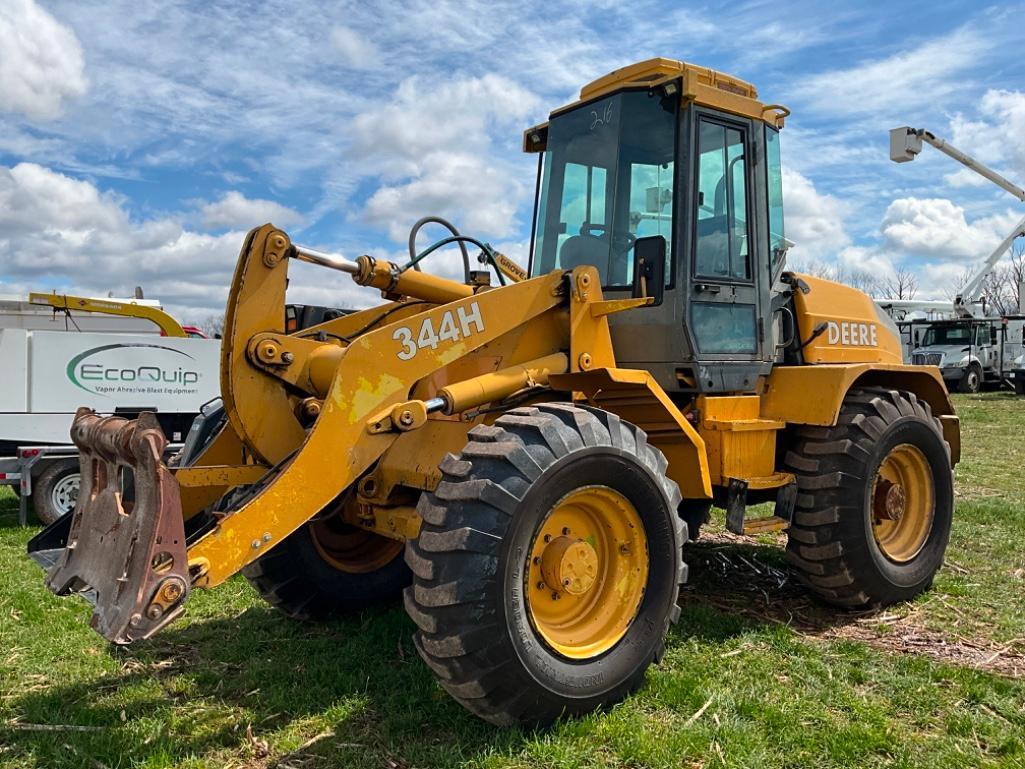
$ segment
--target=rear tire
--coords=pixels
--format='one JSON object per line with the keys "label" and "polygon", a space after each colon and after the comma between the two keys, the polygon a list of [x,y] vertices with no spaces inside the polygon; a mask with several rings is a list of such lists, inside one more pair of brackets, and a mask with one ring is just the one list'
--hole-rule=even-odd
{"label": "rear tire", "polygon": [[[322,620],[399,598],[412,577],[403,560],[403,544],[329,518],[304,524],[272,550],[243,569],[243,574],[264,600],[289,617],[301,620]],[[343,551],[342,544],[327,548],[328,536],[321,527],[327,526],[333,541],[348,543]]]}
{"label": "rear tire", "polygon": [[[648,443],[643,431],[602,410],[555,403],[514,409],[489,426],[475,426],[460,456],[449,455],[441,464],[443,477],[435,492],[423,495],[418,509],[424,521],[418,539],[407,543],[407,560],[415,579],[405,596],[407,611],[418,627],[413,642],[442,687],[473,714],[498,725],[540,725],[616,703],[641,686],[647,666],[661,658],[668,626],[678,618],[677,595],[686,571],[682,561],[683,521],[676,513],[681,497],[676,483],[665,477],[666,458]],[[549,586],[576,573],[563,571],[553,580],[548,557],[565,540],[595,554],[593,580],[578,594],[579,584],[567,578],[557,590]],[[594,525],[562,524],[592,503],[601,510],[600,499],[617,501]]]}
{"label": "rear tire", "polygon": [[50,525],[65,515],[73,511],[77,498],[80,482],[79,460],[75,458],[52,462],[32,483],[32,501],[35,512],[40,521],[46,525]]}
{"label": "rear tire", "polygon": [[786,457],[789,470],[797,476],[799,492],[787,547],[788,556],[803,581],[822,598],[835,605],[847,607],[880,606],[908,600],[930,587],[942,562],[950,533],[954,497],[949,445],[944,441],[939,420],[933,417],[929,405],[909,392],[867,388],[851,391],[845,398],[836,427],[799,427],[796,443]]}

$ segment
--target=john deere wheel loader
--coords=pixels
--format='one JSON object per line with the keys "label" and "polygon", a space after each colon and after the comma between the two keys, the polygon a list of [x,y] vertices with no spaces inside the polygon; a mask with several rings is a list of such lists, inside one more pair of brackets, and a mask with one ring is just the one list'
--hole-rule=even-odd
{"label": "john deere wheel loader", "polygon": [[[495,724],[542,723],[616,702],[641,685],[647,666],[661,657],[686,569],[682,549],[717,505],[735,533],[786,529],[793,568],[818,597],[844,608],[907,600],[929,586],[943,557],[952,518],[952,467],[959,453],[959,424],[937,369],[902,365],[898,330],[856,289],[785,271],[779,133],[788,110],[759,101],[753,85],[715,71],[656,58],[611,73],[582,88],[580,99],[524,133],[525,151],[538,154],[538,188],[529,272],[458,231],[401,265],[362,255],[355,262],[297,245],[271,224],[250,231],[241,250],[227,306],[221,368],[222,420],[194,427],[200,437],[173,470],[162,464],[163,439],[150,414],[130,421],[80,410],[71,432],[82,453],[82,489],[74,514],[35,538],[29,548],[49,569],[47,582],[55,593],[84,592],[96,603],[92,624],[107,640],[123,644],[146,638],[180,615],[192,589],[216,587],[240,570],[272,606],[297,619],[318,619],[403,595],[420,654],[445,689],[470,711]],[[297,259],[335,269],[382,293],[383,304],[300,330],[286,327],[284,304],[289,264]],[[478,247],[487,269],[466,269],[464,282],[430,275],[428,252],[447,242]],[[774,515],[751,518],[749,504],[774,502]]]}

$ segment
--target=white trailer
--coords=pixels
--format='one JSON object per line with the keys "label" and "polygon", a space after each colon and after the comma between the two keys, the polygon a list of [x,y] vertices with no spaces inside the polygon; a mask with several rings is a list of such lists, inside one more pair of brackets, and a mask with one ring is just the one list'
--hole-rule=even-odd
{"label": "white trailer", "polygon": [[219,341],[184,337],[164,337],[153,334],[87,333],[0,328],[0,358],[4,363],[4,375],[0,380],[0,483],[16,487],[21,493],[21,518],[24,523],[30,499],[40,518],[52,520],[73,508],[78,486],[78,460],[70,441],[70,427],[76,410],[84,405],[104,414],[122,414],[132,419],[141,412],[153,410],[172,443],[183,440],[192,421],[203,404],[219,396]]}

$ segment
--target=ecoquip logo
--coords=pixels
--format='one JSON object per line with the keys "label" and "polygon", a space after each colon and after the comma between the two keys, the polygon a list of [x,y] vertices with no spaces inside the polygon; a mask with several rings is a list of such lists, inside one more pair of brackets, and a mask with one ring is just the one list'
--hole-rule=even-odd
{"label": "ecoquip logo", "polygon": [[67,365],[66,372],[70,381],[78,387],[92,394],[107,395],[118,393],[146,394],[191,394],[196,392],[200,374],[193,365],[194,357],[182,351],[161,345],[137,343],[106,345],[89,349],[73,357]]}

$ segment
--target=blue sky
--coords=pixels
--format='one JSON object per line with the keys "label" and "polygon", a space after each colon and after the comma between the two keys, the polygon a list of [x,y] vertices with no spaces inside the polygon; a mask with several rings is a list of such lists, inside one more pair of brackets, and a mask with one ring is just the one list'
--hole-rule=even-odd
{"label": "blue sky", "polygon": [[[119,0],[0,0],[0,229],[0,294],[44,290],[126,294],[139,284],[188,321],[220,311],[243,232],[270,218],[297,241],[345,253],[400,254],[410,225],[424,214],[438,214],[525,260],[537,159],[519,153],[521,130],[574,98],[581,85],[619,66],[659,54],[719,69],[755,83],[763,99],[793,109],[783,135],[788,235],[796,243],[793,262],[836,264],[885,276],[898,267],[917,271],[925,294],[943,296],[966,265],[986,254],[1022,214],[1020,203],[988,183],[983,186],[928,147],[916,162],[898,166],[887,161],[887,128],[904,124],[928,127],[1017,180],[1025,182],[1025,66],[1018,55],[1023,6],[960,2],[868,3],[478,2],[191,2],[165,3]],[[369,303],[375,295],[338,276],[299,266],[290,298],[327,304]],[[452,270],[451,255],[435,268]]]}

